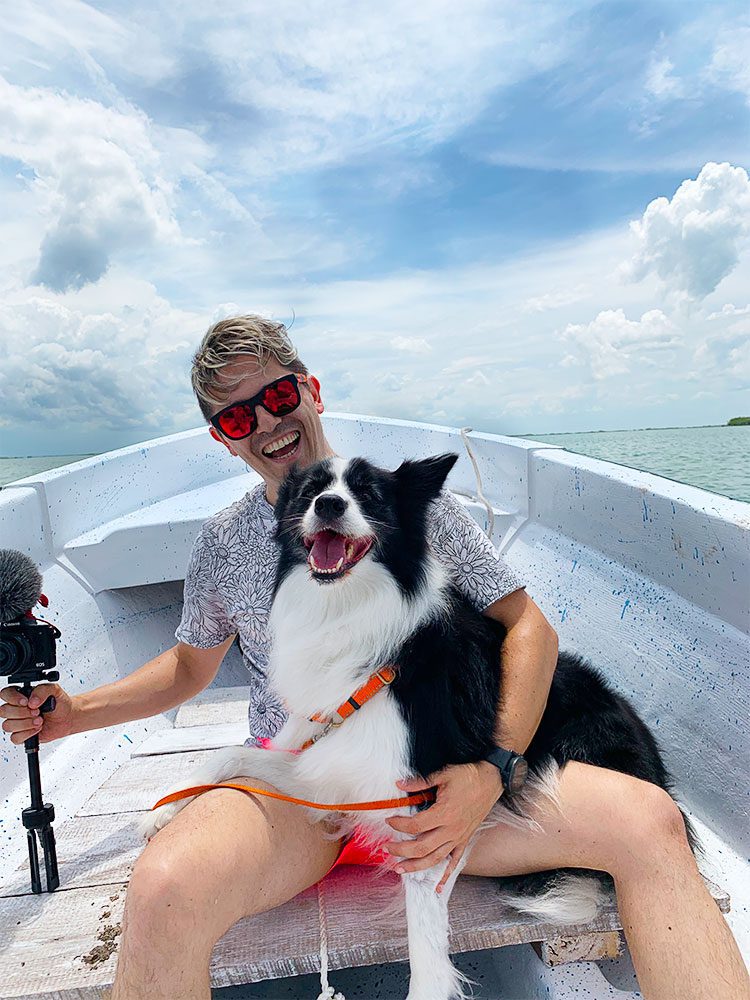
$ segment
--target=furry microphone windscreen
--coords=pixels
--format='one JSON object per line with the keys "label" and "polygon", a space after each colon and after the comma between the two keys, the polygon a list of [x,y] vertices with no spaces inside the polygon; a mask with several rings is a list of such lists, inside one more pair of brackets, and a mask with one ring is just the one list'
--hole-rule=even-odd
{"label": "furry microphone windscreen", "polygon": [[34,607],[38,601],[41,593],[42,577],[39,571],[29,557],[16,550],[0,549],[0,622],[10,622]]}

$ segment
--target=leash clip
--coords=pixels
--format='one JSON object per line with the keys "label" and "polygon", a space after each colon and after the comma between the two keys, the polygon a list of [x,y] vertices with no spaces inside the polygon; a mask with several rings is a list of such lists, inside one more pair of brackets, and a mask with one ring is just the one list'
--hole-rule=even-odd
{"label": "leash clip", "polygon": [[341,724],[342,722],[336,723],[332,720],[328,720],[325,724],[322,730],[310,737],[310,742],[315,743],[324,737],[330,732],[332,728]]}

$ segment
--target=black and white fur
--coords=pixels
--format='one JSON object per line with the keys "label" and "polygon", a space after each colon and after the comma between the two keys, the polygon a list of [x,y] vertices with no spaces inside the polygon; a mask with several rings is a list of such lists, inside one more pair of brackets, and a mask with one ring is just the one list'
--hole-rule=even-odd
{"label": "black and white fur", "polygon": [[[308,717],[333,712],[379,665],[397,664],[395,682],[299,756],[252,748],[231,748],[220,752],[186,784],[226,781],[241,774],[264,779],[286,793],[321,802],[348,802],[397,797],[396,780],[428,775],[448,765],[480,760],[491,750],[501,687],[501,649],[506,630],[498,623],[476,611],[448,577],[426,542],[425,518],[430,504],[438,495],[457,456],[445,455],[421,461],[406,461],[394,472],[377,468],[364,459],[329,458],[305,470],[292,469],[282,485],[276,505],[280,556],[271,617],[272,647],[269,680],[289,709],[289,719],[272,743],[279,749],[294,749],[322,729]],[[668,789],[669,779],[653,736],[626,701],[611,690],[597,671],[574,655],[561,654],[540,728],[526,752],[531,774],[524,793],[495,807],[487,821],[535,827],[531,812],[543,799],[554,807],[558,772],[567,760],[579,760],[629,773]],[[449,960],[447,902],[461,866],[452,875],[442,894],[434,891],[447,862],[426,871],[404,875],[411,972],[409,1000],[444,1000],[463,996],[462,978]],[[602,892],[602,873],[570,871],[504,879],[506,902],[549,921],[578,922],[593,918]],[[371,539],[367,553],[335,573],[318,573],[310,560],[309,541],[325,528],[354,540]],[[408,809],[337,815],[340,830],[363,826],[375,843],[400,838],[383,820]],[[165,825],[190,798],[150,813],[143,833],[148,837]],[[331,815],[309,810],[313,821]]]}

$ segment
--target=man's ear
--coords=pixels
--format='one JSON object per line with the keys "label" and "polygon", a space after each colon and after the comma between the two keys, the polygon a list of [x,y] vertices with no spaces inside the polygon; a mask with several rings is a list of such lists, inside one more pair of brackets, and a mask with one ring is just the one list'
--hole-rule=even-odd
{"label": "man's ear", "polygon": [[230,453],[237,458],[237,453],[231,446],[217,431],[212,425],[209,425],[209,433],[214,440],[225,446]]}
{"label": "man's ear", "polygon": [[320,383],[316,376],[310,376],[310,379],[308,383],[318,413],[320,414],[324,412],[324,404],[323,404],[320,392]]}
{"label": "man's ear", "polygon": [[422,460],[406,460],[394,473],[400,492],[405,499],[426,504],[438,496],[451,470],[459,457],[457,453],[447,453]]}

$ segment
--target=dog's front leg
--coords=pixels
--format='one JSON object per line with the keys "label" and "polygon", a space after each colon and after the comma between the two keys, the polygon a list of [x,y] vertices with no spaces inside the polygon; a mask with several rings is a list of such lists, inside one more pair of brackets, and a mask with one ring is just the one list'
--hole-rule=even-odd
{"label": "dog's front leg", "polygon": [[[289,754],[263,750],[251,747],[229,747],[214,752],[204,764],[178,783],[172,786],[164,795],[193,786],[225,782],[242,775],[252,776],[266,781],[286,791],[291,781],[291,771],[293,759]],[[138,825],[140,833],[147,841],[171,821],[177,813],[196,797],[190,796],[160,807],[146,814]]]}
{"label": "dog's front leg", "polygon": [[440,894],[436,893],[435,889],[447,867],[448,860],[424,871],[409,873],[402,876],[405,892],[410,968],[410,986],[407,1000],[464,1000],[468,995],[464,989],[467,979],[451,962],[449,954],[449,931],[448,902],[456,881],[467,859],[473,839],[467,847],[461,860],[449,878]]}

